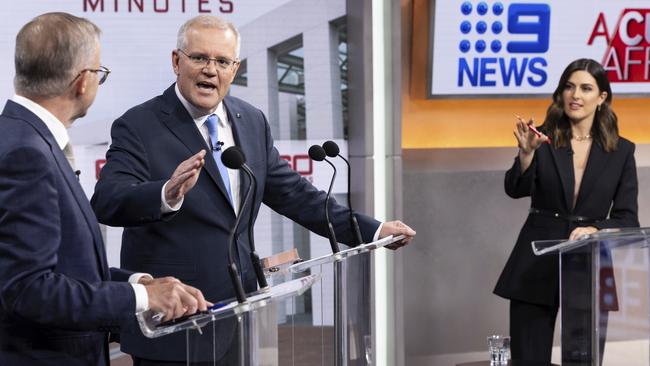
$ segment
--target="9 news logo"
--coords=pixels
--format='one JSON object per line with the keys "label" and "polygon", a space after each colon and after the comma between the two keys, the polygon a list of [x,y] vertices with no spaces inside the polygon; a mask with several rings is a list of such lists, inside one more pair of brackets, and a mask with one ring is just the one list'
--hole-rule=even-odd
{"label": "9 news logo", "polygon": [[462,19],[459,25],[460,38],[458,49],[462,56],[458,58],[458,68],[457,87],[470,85],[474,87],[523,86],[541,87],[547,80],[547,62],[543,55],[549,50],[549,41],[551,10],[549,4],[519,3],[511,3],[506,7],[500,2],[489,3],[484,1],[476,3],[464,0],[459,9]]}

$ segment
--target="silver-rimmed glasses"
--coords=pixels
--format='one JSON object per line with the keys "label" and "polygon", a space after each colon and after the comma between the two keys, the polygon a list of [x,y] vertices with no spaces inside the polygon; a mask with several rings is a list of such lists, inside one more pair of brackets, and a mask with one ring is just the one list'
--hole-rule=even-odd
{"label": "silver-rimmed glasses", "polygon": [[81,70],[71,82],[70,84],[74,83],[84,72],[92,72],[98,74],[99,78],[99,85],[103,84],[107,79],[109,74],[111,73],[111,70],[106,67],[102,66],[99,66],[99,69],[91,69],[89,68]]}
{"label": "silver-rimmed glasses", "polygon": [[188,54],[184,51],[182,49],[178,49],[178,51],[189,59],[191,63],[198,67],[204,68],[209,66],[210,62],[214,62],[218,69],[226,71],[240,62],[238,60],[234,60],[224,57],[219,57],[211,58],[205,55],[201,54]]}

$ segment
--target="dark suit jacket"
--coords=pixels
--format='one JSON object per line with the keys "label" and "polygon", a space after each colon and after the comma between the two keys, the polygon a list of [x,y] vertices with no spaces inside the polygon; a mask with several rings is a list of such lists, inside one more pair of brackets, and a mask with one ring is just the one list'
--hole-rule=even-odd
{"label": "dark suit jacket", "polygon": [[98,365],[106,363],[107,332],[134,320],[135,300],[133,289],[127,282],[110,282],[111,278],[126,281],[130,273],[120,270],[109,271],[106,261],[105,251],[96,219],[84,193],[66,159],[46,125],[34,114],[18,104],[8,100],[0,119],[0,227],[0,365]]}
{"label": "dark suit jacket", "polygon": [[[173,84],[164,94],[131,109],[115,121],[112,127],[112,143],[91,203],[101,222],[115,226],[124,226],[121,259],[122,266],[127,269],[151,273],[155,276],[171,275],[202,290],[206,298],[212,302],[234,297],[234,293],[227,272],[227,238],[236,218],[212,155],[207,153],[205,166],[194,188],[186,194],[181,209],[175,214],[161,215],[161,188],[180,163],[207,146],[194,122],[176,95]],[[262,202],[277,212],[321,235],[327,235],[324,208],[325,193],[318,190],[288,166],[275,149],[266,118],[260,110],[237,98],[225,97],[224,104],[231,124],[236,145],[242,149],[258,183],[256,201],[244,209],[238,244],[241,271],[246,291],[255,291],[256,282],[249,258],[247,231],[250,209],[256,216]],[[122,350],[143,358],[162,360],[185,360],[185,335],[172,335],[149,341],[138,334],[121,334]],[[330,205],[330,213],[338,240],[345,243],[352,242],[347,209],[335,203]],[[236,323],[232,320],[217,322],[217,360],[229,347]],[[364,239],[370,241],[380,222],[362,215],[357,215]],[[249,184],[245,176],[241,175],[241,198]],[[205,344],[196,347],[210,347],[211,338],[204,335]]]}
{"label": "dark suit jacket", "polygon": [[[638,227],[637,204],[638,186],[634,152],[634,144],[620,137],[617,150],[607,153],[596,140],[592,144],[575,207],[571,209],[574,197],[574,174],[572,153],[569,147],[555,148],[545,143],[536,152],[531,166],[521,175],[520,159],[516,158],[513,167],[505,173],[505,190],[510,197],[517,198],[531,196],[531,206],[537,209],[598,219],[595,224],[580,225],[601,228]],[[558,306],[559,270],[557,255],[535,256],[532,250],[531,241],[550,239],[566,239],[576,225],[566,220],[531,214],[527,219],[520,233],[512,253],[505,266],[494,291],[498,295],[510,299],[536,304],[554,306]]]}

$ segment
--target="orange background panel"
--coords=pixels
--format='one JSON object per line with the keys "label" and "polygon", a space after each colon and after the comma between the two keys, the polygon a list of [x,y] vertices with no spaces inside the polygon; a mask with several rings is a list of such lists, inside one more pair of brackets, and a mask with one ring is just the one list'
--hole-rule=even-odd
{"label": "orange background panel", "polygon": [[[533,117],[538,125],[543,122],[546,110],[551,101],[550,95],[546,97],[530,99],[512,98],[479,99],[467,98],[427,99],[427,87],[429,40],[429,0],[402,0],[402,8],[404,12],[402,28],[403,34],[403,79],[404,85],[402,97],[402,148],[451,148],[516,146],[513,134],[516,113],[525,118]],[[613,108],[619,119],[620,134],[638,144],[650,144],[650,98],[630,98],[614,95]]]}

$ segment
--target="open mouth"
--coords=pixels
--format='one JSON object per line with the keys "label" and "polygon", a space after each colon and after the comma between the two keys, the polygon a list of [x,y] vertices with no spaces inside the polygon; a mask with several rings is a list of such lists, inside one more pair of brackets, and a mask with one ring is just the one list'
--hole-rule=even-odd
{"label": "open mouth", "polygon": [[213,84],[209,82],[199,82],[196,84],[199,89],[207,91],[212,91],[216,90],[216,86]]}

